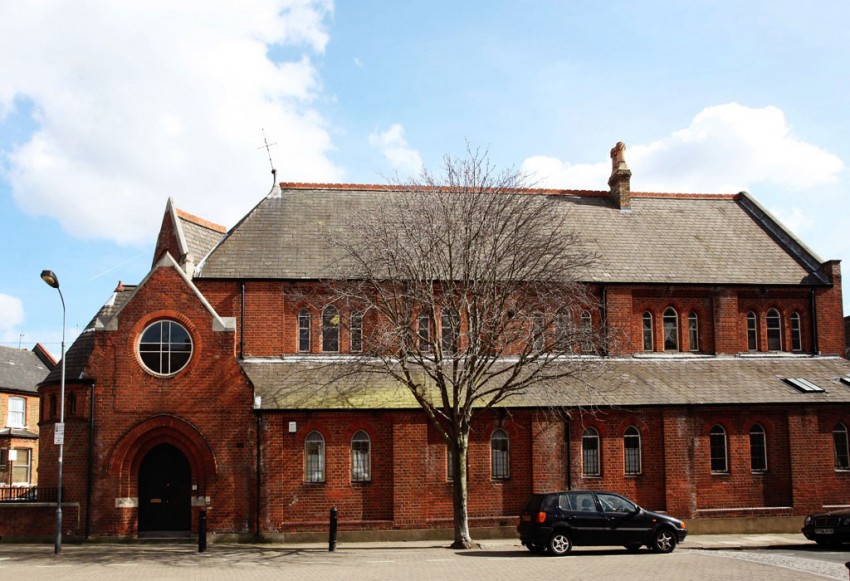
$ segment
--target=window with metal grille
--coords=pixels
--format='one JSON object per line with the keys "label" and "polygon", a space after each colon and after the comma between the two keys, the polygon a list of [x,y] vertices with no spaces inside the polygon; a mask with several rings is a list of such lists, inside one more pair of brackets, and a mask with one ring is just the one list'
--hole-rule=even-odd
{"label": "window with metal grille", "polygon": [[431,316],[429,311],[419,311],[417,328],[418,344],[419,351],[425,352],[430,351],[431,329]]}
{"label": "window with metal grille", "polygon": [[592,317],[590,311],[584,310],[581,314],[580,321],[581,319],[581,349],[583,353],[591,353],[594,351],[593,346],[593,336]]}
{"label": "window with metal grille", "polygon": [[802,351],[801,333],[801,322],[799,313],[793,312],[790,317],[791,337],[791,345],[792,351]]}
{"label": "window with metal grille", "polygon": [[305,438],[305,482],[320,483],[325,481],[325,442],[323,437],[320,433],[313,431]]}
{"label": "window with metal grille", "polygon": [[848,451],[848,430],[846,425],[842,422],[838,422],[833,429],[834,456],[835,470],[850,470],[850,451]]}
{"label": "window with metal grille", "polygon": [[371,442],[368,435],[365,431],[359,430],[353,436],[351,442],[351,480],[354,482],[366,482],[371,480]]}
{"label": "window with metal grille", "polygon": [[304,308],[298,311],[298,352],[309,352],[311,348],[310,346],[311,340],[311,315],[308,309]]}
{"label": "window with metal grille", "polygon": [[533,314],[532,323],[532,345],[534,350],[542,350],[545,345],[545,322],[543,313],[537,312]]}
{"label": "window with metal grille", "polygon": [[458,352],[459,342],[459,333],[460,321],[458,311],[452,308],[448,308],[443,310],[441,314],[441,329],[442,349],[445,353],[452,354]]}
{"label": "window with metal grille", "polygon": [[678,316],[676,310],[669,306],[663,313],[664,347],[664,351],[677,351],[679,347]]}
{"label": "window with metal grille", "polygon": [[172,375],[183,369],[189,362],[192,356],[193,346],[191,335],[181,324],[170,320],[160,320],[151,324],[142,332],[138,346],[138,354],[145,368],[158,375]]}
{"label": "window with metal grille", "polygon": [[643,313],[642,319],[643,323],[642,327],[643,339],[643,351],[654,351],[653,328],[653,318],[651,313],[647,311]]}
{"label": "window with metal grille", "polygon": [[693,352],[699,351],[699,321],[697,313],[692,311],[688,316],[689,342],[689,350]]}
{"label": "window with metal grille", "polygon": [[767,348],[771,351],[782,351],[782,331],[781,327],[782,323],[780,314],[777,309],[773,309],[768,310],[766,319],[767,341]]}
{"label": "window with metal grille", "polygon": [[556,318],[556,349],[559,351],[572,351],[571,343],[572,339],[573,326],[572,313],[567,309],[562,309],[558,311]]}
{"label": "window with metal grille", "polygon": [[725,429],[721,425],[716,425],[711,428],[710,435],[710,458],[711,472],[717,474],[728,473],[727,437]]}
{"label": "window with metal grille", "polygon": [[624,433],[624,449],[625,471],[625,475],[637,475],[641,473],[641,440],[639,430],[634,426],[629,426]]}
{"label": "window with metal grille", "polygon": [[753,424],[749,432],[751,467],[752,472],[763,472],[767,471],[766,442],[766,433],[763,427],[759,424]]}
{"label": "window with metal grille", "polygon": [[336,308],[332,306],[326,306],[322,312],[322,352],[339,352],[339,340],[340,318],[339,314]]}
{"label": "window with metal grille", "polygon": [[493,479],[506,479],[510,477],[509,460],[509,441],[507,432],[501,428],[495,430],[491,436],[491,473]]}
{"label": "window with metal grille", "polygon": [[589,427],[584,430],[582,437],[582,472],[584,476],[597,476],[601,475],[600,456],[599,435],[595,428]]}
{"label": "window with metal grille", "polygon": [[8,402],[7,422],[6,423],[7,427],[24,428],[26,424],[26,399],[19,397],[9,397]]}
{"label": "window with metal grille", "polygon": [[747,349],[750,351],[758,351],[758,320],[755,312],[749,311],[747,314]]}
{"label": "window with metal grille", "polygon": [[357,353],[362,352],[363,346],[362,337],[363,339],[362,314],[359,312],[353,312],[351,315],[350,330],[350,351]]}

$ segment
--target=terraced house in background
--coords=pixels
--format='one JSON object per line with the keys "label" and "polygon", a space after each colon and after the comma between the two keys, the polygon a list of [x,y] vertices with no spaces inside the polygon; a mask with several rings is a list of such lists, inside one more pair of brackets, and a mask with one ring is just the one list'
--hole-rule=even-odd
{"label": "terraced house in background", "polygon": [[[352,397],[340,397],[333,372],[361,353],[373,319],[328,303],[325,282],[334,277],[339,241],[357,227],[351,212],[390,203],[392,188],[381,186],[280,183],[230,230],[180,211],[168,200],[150,272],[137,286],[121,284],[67,353],[67,396],[76,402],[65,432],[66,535],[135,536],[154,531],[196,531],[198,511],[206,509],[210,533],[292,539],[324,531],[329,508],[339,509],[340,529],[414,538],[452,525],[451,472],[446,449],[410,395],[388,380],[376,381]],[[622,338],[604,350],[578,349],[574,357],[603,362],[593,380],[571,379],[545,401],[530,395],[476,415],[468,464],[470,525],[483,530],[513,526],[528,493],[572,488],[615,490],[648,508],[691,520],[691,531],[729,531],[747,518],[754,530],[793,530],[803,514],[846,503],[850,495],[850,364],[845,360],[839,261],[822,261],[747,194],[697,195],[631,192],[629,168],[616,160],[607,191],[536,190],[521,194],[555,197],[584,242],[600,259],[582,278],[599,303],[571,314],[572,324],[615,332]],[[39,483],[49,486],[56,481],[56,451],[52,443],[59,375],[55,369],[38,388],[42,406]],[[39,534],[34,518],[31,525],[0,531],[5,536]]]}
{"label": "terraced house in background", "polygon": [[25,496],[37,482],[39,438],[39,402],[36,387],[57,364],[42,345],[38,344],[31,350],[0,346],[0,416],[3,422],[0,428],[0,502]]}

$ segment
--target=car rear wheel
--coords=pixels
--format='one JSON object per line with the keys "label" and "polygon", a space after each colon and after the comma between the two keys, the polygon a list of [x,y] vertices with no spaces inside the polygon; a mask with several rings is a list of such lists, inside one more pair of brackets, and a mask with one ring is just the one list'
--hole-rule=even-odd
{"label": "car rear wheel", "polygon": [[562,531],[556,531],[549,540],[549,551],[552,556],[561,556],[566,554],[572,549],[572,542],[568,534]]}
{"label": "car rear wheel", "polygon": [[674,533],[668,529],[660,529],[654,534],[651,547],[654,551],[662,553],[670,553],[675,549],[676,543],[676,539]]}
{"label": "car rear wheel", "polygon": [[625,547],[629,552],[637,552],[641,549],[642,545],[643,544],[637,543],[632,543],[625,545]]}

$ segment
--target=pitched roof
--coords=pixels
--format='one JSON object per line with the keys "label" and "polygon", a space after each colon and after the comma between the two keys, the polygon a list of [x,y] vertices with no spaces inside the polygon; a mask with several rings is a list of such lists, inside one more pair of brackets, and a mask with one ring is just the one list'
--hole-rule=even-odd
{"label": "pitched roof", "polygon": [[37,385],[50,373],[50,365],[41,358],[35,351],[0,346],[0,391],[11,391],[35,394]]}
{"label": "pitched roof", "polygon": [[[504,403],[503,407],[596,406],[654,406],[689,405],[850,403],[850,385],[840,378],[850,382],[850,361],[836,357],[682,357],[612,359],[603,361],[590,372],[535,388]],[[340,371],[347,365],[343,362],[278,359],[248,359],[241,364],[261,400],[262,409],[334,410],[339,409],[417,409],[417,405],[406,388],[386,375],[354,376]],[[783,378],[803,378],[821,388],[823,392],[804,392],[788,384]]]}
{"label": "pitched roof", "polygon": [[175,209],[179,224],[184,236],[188,252],[198,260],[204,257],[222,238],[226,231],[225,227],[208,221],[183,211],[179,209]]}
{"label": "pitched roof", "polygon": [[[599,262],[581,277],[585,281],[618,283],[723,284],[794,285],[826,283],[819,271],[820,259],[794,238],[746,193],[734,195],[696,195],[633,193],[630,213],[618,210],[606,192],[558,190],[528,190],[519,195],[553,195],[563,202],[560,206],[585,246],[599,255]],[[376,205],[387,204],[404,193],[395,187],[315,184],[281,184],[236,225],[199,265],[198,278],[251,279],[310,279],[333,278],[341,274],[343,252],[339,242],[348,239],[359,225],[351,217]]]}
{"label": "pitched roof", "polygon": [[[94,347],[94,331],[98,322],[110,317],[121,308],[136,289],[134,285],[119,284],[114,292],[65,353],[66,381],[75,381],[85,379],[84,371]],[[61,379],[61,364],[55,367],[40,383],[58,383]]]}

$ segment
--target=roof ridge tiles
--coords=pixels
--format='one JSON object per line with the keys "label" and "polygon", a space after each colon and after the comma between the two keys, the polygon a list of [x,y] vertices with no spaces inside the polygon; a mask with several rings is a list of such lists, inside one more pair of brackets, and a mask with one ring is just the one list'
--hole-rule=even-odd
{"label": "roof ridge tiles", "polygon": [[228,229],[224,226],[199,217],[184,211],[178,208],[174,208],[178,217],[203,227],[223,233]]}
{"label": "roof ridge tiles", "polygon": [[[349,191],[403,191],[411,188],[433,190],[449,190],[453,188],[443,188],[435,186],[421,186],[397,184],[370,184],[319,182],[279,182],[280,189],[299,190],[326,190]],[[632,197],[651,198],[692,199],[714,199],[733,200],[739,197],[739,193],[688,193],[666,192],[631,192]],[[606,190],[597,190],[554,188],[519,188],[505,190],[511,192],[544,195],[607,196],[611,194]]]}

